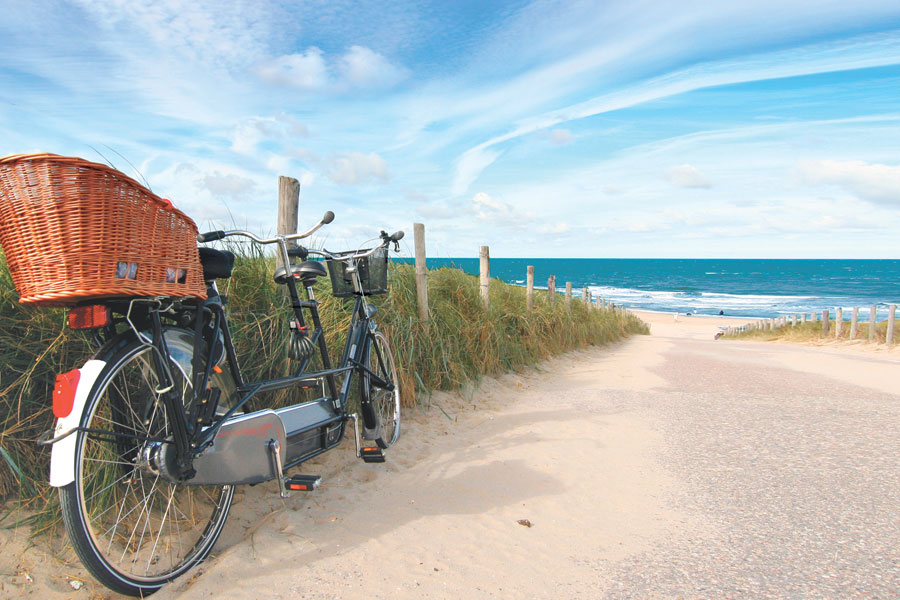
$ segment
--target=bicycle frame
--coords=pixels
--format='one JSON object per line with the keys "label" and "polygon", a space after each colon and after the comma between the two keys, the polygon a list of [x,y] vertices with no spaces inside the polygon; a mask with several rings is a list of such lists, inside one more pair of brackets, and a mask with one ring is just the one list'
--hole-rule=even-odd
{"label": "bicycle frame", "polygon": [[[349,421],[353,419],[357,457],[368,463],[385,461],[384,451],[396,442],[400,431],[400,385],[389,342],[372,321],[377,309],[368,303],[364,291],[382,292],[384,287],[362,287],[374,281],[358,262],[400,240],[404,233],[382,234],[377,248],[339,254],[302,248],[288,252],[286,241],[305,237],[334,218],[330,212],[308,232],[264,240],[245,232],[211,232],[197,236],[200,243],[242,234],[261,244],[277,243],[282,264],[275,272],[275,282],[285,284],[290,305],[290,359],[297,361],[288,376],[256,381],[244,379],[222,298],[214,280],[230,276],[234,257],[217,251],[200,251],[208,298],[113,298],[88,307],[98,349],[82,368],[59,375],[53,397],[57,426],[42,437],[42,443],[52,445],[50,483],[59,489],[61,512],[74,549],[88,570],[111,589],[136,596],[151,593],[205,559],[221,532],[237,486],[277,479],[281,496],[317,488],[322,477],[305,474],[286,475],[288,469],[341,444]],[[356,297],[340,362],[333,366],[313,287],[316,279],[327,272],[317,263],[290,264],[292,255],[305,260],[312,252],[342,265],[335,295],[342,298],[351,294],[341,286],[350,273]],[[261,393],[319,387],[322,395],[301,393],[290,407],[265,407],[258,400]],[[361,448],[358,414],[349,414],[349,399],[358,374],[364,438],[373,442]],[[303,300],[297,278],[306,290]]]}
{"label": "bicycle frame", "polygon": [[[305,388],[325,382],[334,409],[343,422],[347,420],[347,404],[356,372],[366,372],[378,386],[390,389],[392,384],[382,379],[364,364],[366,357],[360,356],[368,334],[374,327],[371,317],[374,313],[373,307],[367,303],[364,296],[357,295],[340,365],[332,366],[314,292],[311,286],[306,287],[307,300],[301,300],[294,278],[289,278],[286,284],[291,302],[292,313],[302,328],[306,326],[304,309],[308,310],[313,327],[311,341],[316,345],[323,369],[311,372],[304,371],[313,357],[304,358],[299,364],[294,375],[270,380],[246,382],[241,371],[221,302],[214,283],[210,285],[210,298],[203,306],[209,309],[213,316],[214,332],[209,338],[206,348],[195,354],[195,361],[198,356],[212,356],[220,331],[224,341],[224,348],[239,399],[217,423],[206,430],[194,444],[193,454],[197,455],[212,443],[219,428],[231,417],[243,409],[260,394],[293,387]],[[207,364],[200,380],[195,383],[194,390],[205,390],[208,385],[212,360]],[[283,465],[286,469],[330,448],[325,448],[318,452],[298,458]],[[345,375],[338,391],[336,379],[339,375]],[[343,438],[343,429],[336,443]],[[195,365],[194,374],[199,373]],[[197,336],[198,343],[202,340]]]}

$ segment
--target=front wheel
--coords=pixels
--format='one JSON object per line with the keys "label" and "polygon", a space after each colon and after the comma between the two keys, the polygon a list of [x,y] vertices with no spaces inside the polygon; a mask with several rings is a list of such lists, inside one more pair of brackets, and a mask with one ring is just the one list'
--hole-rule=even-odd
{"label": "front wheel", "polygon": [[[155,458],[162,440],[171,440],[171,427],[158,392],[159,387],[151,347],[141,344],[134,344],[115,355],[103,370],[87,400],[81,426],[90,430],[77,433],[75,481],[60,489],[62,516],[73,547],[86,568],[102,583],[114,591],[135,596],[147,595],[184,573],[207,556],[223,528],[234,494],[233,486],[175,485],[161,476]],[[186,403],[191,397],[190,376],[174,361],[171,369],[177,390]]]}
{"label": "front wheel", "polygon": [[380,425],[375,441],[381,449],[386,449],[398,440],[400,433],[400,388],[393,356],[386,336],[381,331],[375,331],[369,338],[368,348],[365,354],[367,367],[374,375],[363,373],[363,395],[364,413],[366,405],[377,418]]}

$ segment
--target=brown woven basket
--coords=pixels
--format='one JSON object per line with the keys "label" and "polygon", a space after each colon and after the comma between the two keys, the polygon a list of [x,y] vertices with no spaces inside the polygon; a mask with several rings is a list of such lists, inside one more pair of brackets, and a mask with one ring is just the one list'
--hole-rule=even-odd
{"label": "brown woven basket", "polygon": [[32,154],[0,157],[0,241],[21,303],[68,307],[85,300],[115,297],[206,297],[196,240],[197,228],[191,219],[132,179],[109,167],[77,158],[46,154]]}

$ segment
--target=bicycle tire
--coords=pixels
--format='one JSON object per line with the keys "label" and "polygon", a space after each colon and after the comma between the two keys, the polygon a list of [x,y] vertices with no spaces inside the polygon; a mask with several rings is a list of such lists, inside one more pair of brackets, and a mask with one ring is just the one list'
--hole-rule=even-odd
{"label": "bicycle tire", "polygon": [[396,442],[400,434],[401,415],[400,396],[400,387],[392,352],[386,336],[381,331],[376,331],[369,335],[365,355],[368,368],[380,378],[393,384],[393,390],[388,390],[374,385],[371,376],[365,372],[362,377],[363,387],[362,404],[370,406],[378,420],[378,434],[375,441],[381,449],[386,449]]}
{"label": "bicycle tire", "polygon": [[[77,435],[75,481],[59,489],[63,520],[73,547],[84,565],[99,582],[117,592],[134,596],[146,596],[181,575],[206,558],[222,531],[233,499],[234,486],[198,486],[173,484],[161,477],[147,458],[150,444],[125,437],[100,436],[79,431]],[[169,438],[169,427],[159,397],[155,370],[152,366],[151,347],[134,342],[114,355],[103,370],[88,397],[81,423],[82,427],[162,439]],[[183,398],[189,398],[190,374],[173,360],[172,373]],[[212,382],[223,387],[230,384],[228,379]],[[232,390],[223,389],[223,398]]]}

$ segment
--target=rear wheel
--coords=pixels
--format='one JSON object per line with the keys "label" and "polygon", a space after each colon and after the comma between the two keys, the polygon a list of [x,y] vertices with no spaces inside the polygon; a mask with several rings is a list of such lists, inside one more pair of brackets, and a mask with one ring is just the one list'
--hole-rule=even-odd
{"label": "rear wheel", "polygon": [[[102,583],[116,592],[138,596],[146,595],[184,573],[207,556],[223,528],[233,497],[233,486],[198,486],[173,484],[161,476],[155,460],[162,440],[171,439],[172,432],[159,392],[158,378],[152,364],[152,348],[135,343],[114,356],[103,370],[87,400],[81,426],[95,431],[77,433],[75,481],[59,489],[62,514],[73,547],[85,566]],[[174,362],[171,369],[176,387],[185,403],[191,398],[189,376]]]}
{"label": "rear wheel", "polygon": [[[400,432],[400,388],[393,356],[386,336],[379,330],[372,334],[366,354],[368,369],[375,373],[375,378],[367,373],[363,375],[364,403],[368,402],[371,411],[377,417],[380,428],[375,440],[379,447],[386,449],[399,439]],[[386,385],[393,388],[389,390]]]}

